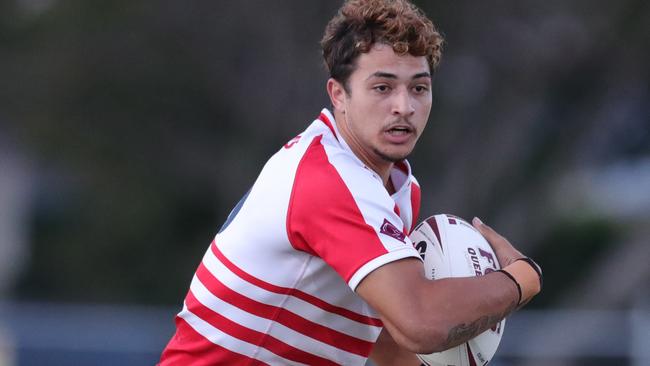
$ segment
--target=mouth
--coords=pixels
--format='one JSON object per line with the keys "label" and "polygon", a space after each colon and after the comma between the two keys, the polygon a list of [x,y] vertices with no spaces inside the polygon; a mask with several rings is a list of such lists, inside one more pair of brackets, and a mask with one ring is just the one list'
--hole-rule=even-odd
{"label": "mouth", "polygon": [[384,131],[390,135],[397,136],[407,135],[410,134],[414,132],[414,128],[409,125],[399,124],[400,125],[395,125],[391,126]]}
{"label": "mouth", "polygon": [[404,135],[408,134],[412,132],[412,129],[409,128],[405,126],[395,126],[397,127],[392,127],[385,131],[392,135]]}
{"label": "mouth", "polygon": [[412,138],[415,134],[415,129],[411,126],[407,124],[396,124],[390,126],[384,130],[384,135],[386,140],[390,143],[399,145],[407,143],[412,140]]}

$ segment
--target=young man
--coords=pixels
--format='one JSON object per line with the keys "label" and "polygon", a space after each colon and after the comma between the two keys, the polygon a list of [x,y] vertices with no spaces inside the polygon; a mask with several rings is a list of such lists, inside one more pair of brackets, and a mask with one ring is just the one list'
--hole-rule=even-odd
{"label": "young man", "polygon": [[331,76],[326,85],[334,111],[324,110],[308,128],[285,145],[268,161],[251,189],[233,210],[207,251],[195,275],[182,310],[176,318],[177,330],[163,353],[160,365],[364,365],[370,356],[377,365],[420,365],[414,353],[429,353],[457,346],[487,329],[534,296],[540,289],[539,271],[503,238],[475,218],[474,225],[489,240],[505,270],[480,277],[426,280],[423,265],[408,236],[418,217],[420,190],[406,159],[426,125],[431,106],[431,75],[440,58],[442,39],[430,21],[413,5],[404,0],[355,0],[346,2],[327,26],[322,43],[324,58]]}

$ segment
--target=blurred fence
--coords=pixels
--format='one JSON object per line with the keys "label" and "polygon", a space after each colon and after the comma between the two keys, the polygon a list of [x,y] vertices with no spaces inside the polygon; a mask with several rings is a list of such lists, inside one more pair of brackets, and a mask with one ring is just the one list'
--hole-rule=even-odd
{"label": "blurred fence", "polygon": [[19,366],[112,365],[132,366],[156,364],[161,351],[173,332],[173,316],[177,309],[136,306],[77,305],[19,303],[5,303],[0,306],[0,344],[0,349],[4,350],[4,355],[0,356],[0,366]]}
{"label": "blurred fence", "polygon": [[[89,305],[69,305],[38,303],[1,303],[0,308],[0,366],[97,365],[114,365],[129,366],[152,365],[156,363],[162,349],[173,332],[173,316],[178,309],[161,307]],[[598,311],[552,310],[548,311],[522,310],[508,319],[504,336],[496,357],[490,364],[495,366],[528,365],[587,365],[650,366],[650,311]]]}

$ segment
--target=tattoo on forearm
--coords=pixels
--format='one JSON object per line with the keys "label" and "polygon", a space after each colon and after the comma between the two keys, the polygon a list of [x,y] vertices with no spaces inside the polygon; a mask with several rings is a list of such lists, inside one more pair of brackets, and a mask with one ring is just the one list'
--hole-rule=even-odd
{"label": "tattoo on forearm", "polygon": [[462,343],[473,338],[479,334],[497,323],[516,308],[517,304],[513,302],[504,313],[485,316],[481,317],[474,321],[468,324],[463,323],[455,326],[450,329],[447,337],[446,348]]}

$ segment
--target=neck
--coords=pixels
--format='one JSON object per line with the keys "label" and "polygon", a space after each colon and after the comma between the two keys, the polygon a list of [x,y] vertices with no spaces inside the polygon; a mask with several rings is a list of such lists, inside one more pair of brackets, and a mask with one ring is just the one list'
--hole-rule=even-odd
{"label": "neck", "polygon": [[390,179],[390,172],[393,167],[394,163],[386,161],[378,157],[372,157],[371,152],[363,148],[360,142],[350,130],[345,114],[334,108],[334,115],[339,133],[348,145],[357,158],[358,158],[371,170],[378,174],[388,192],[392,194],[395,190]]}

